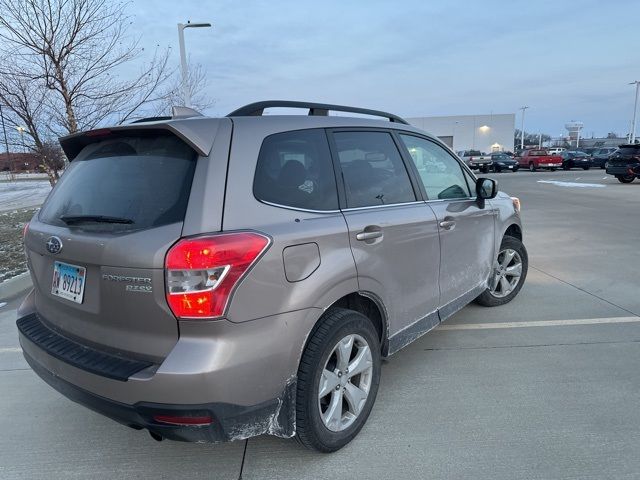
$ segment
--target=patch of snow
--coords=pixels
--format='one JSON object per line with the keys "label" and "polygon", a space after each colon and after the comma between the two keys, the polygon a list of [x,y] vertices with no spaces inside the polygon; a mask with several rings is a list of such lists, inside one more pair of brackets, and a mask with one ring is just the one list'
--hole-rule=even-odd
{"label": "patch of snow", "polygon": [[29,181],[4,182],[0,182],[0,211],[9,211],[13,210],[40,206],[43,202],[51,190],[51,187],[48,181],[27,180]]}
{"label": "patch of snow", "polygon": [[563,187],[576,188],[604,188],[607,186],[603,184],[584,183],[568,182],[550,180],[538,180],[537,183],[551,184]]}

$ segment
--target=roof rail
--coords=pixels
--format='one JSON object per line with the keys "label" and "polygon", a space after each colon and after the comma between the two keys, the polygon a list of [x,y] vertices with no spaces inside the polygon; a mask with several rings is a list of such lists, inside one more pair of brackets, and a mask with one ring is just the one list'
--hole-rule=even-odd
{"label": "roof rail", "polygon": [[291,101],[269,100],[246,105],[228,114],[227,117],[242,116],[262,116],[265,109],[277,107],[309,109],[308,115],[313,116],[327,116],[329,111],[338,111],[369,115],[387,118],[389,121],[404,124],[408,124],[408,122],[399,116],[386,112],[361,108],[338,105],[305,102]]}

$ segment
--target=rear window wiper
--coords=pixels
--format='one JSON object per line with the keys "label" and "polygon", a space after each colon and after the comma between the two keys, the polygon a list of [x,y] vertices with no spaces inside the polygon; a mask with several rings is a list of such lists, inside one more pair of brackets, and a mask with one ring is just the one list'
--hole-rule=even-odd
{"label": "rear window wiper", "polygon": [[117,217],[101,215],[63,215],[58,218],[68,225],[80,223],[91,222],[102,223],[125,224],[133,224],[134,222],[132,219]]}

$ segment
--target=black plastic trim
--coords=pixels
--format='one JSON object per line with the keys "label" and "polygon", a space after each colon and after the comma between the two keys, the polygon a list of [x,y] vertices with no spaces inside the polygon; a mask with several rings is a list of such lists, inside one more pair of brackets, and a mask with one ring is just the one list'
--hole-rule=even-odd
{"label": "black plastic trim", "polygon": [[338,111],[368,115],[376,116],[386,118],[392,122],[409,125],[407,121],[397,115],[382,111],[339,105],[307,102],[278,100],[269,100],[254,103],[243,106],[228,114],[227,117],[242,116],[262,116],[265,108],[300,108],[309,110],[308,115],[313,116],[327,116],[329,111]]}
{"label": "black plastic trim", "polygon": [[48,354],[77,368],[105,377],[120,381],[125,381],[132,375],[153,365],[151,362],[140,361],[108,354],[80,344],[58,334],[43,323],[35,312],[17,320],[17,326],[20,331],[28,340],[36,345]]}

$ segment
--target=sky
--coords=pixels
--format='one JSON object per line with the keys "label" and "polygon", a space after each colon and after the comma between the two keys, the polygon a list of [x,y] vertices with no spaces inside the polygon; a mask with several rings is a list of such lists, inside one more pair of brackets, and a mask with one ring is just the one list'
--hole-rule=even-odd
{"label": "sky", "polygon": [[385,110],[406,117],[467,114],[517,113],[516,128],[520,128],[520,106],[527,105],[525,130],[558,136],[565,133],[564,124],[570,120],[584,121],[584,136],[602,136],[612,131],[624,135],[629,131],[633,111],[635,87],[627,83],[640,79],[638,24],[640,1],[630,1],[460,1],[278,1],[208,1],[134,0],[126,9],[132,16],[132,29],[148,52],[157,46],[171,48],[172,61],[179,66],[177,22],[211,22],[214,28],[185,30],[186,46],[190,62],[201,64],[210,79],[206,92],[216,103],[205,113],[220,116],[250,102],[271,99],[316,101]]}

